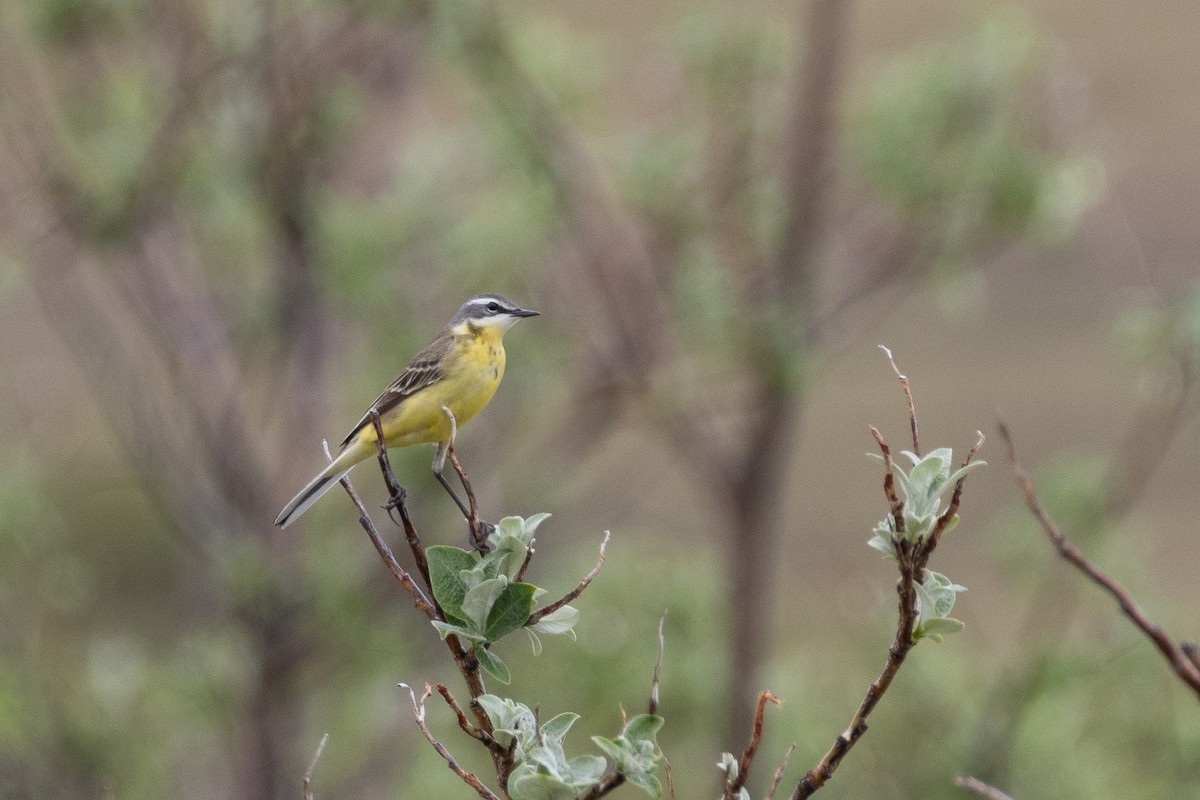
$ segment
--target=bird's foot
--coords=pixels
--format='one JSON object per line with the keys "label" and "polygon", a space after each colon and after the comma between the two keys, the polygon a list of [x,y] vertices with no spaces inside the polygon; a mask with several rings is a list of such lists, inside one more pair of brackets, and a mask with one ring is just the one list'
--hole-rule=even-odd
{"label": "bird's foot", "polygon": [[400,507],[406,502],[407,492],[403,486],[395,485],[395,493],[382,507],[387,513],[390,519],[398,526],[402,524],[402,521],[397,519],[395,515],[395,510]]}

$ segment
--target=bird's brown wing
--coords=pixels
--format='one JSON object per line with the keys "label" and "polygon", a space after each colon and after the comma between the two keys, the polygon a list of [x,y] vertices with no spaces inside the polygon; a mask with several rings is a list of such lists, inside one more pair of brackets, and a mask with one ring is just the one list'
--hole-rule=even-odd
{"label": "bird's brown wing", "polygon": [[345,447],[364,427],[370,424],[370,411],[375,409],[381,416],[410,396],[435,383],[443,377],[442,362],[453,345],[453,337],[444,333],[419,352],[397,377],[376,400],[343,441],[341,446]]}

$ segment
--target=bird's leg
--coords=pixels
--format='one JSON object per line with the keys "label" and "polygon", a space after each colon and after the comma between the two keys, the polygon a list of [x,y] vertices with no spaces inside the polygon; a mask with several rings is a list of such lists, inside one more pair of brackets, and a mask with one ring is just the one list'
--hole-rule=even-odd
{"label": "bird's leg", "polygon": [[442,473],[448,451],[453,448],[453,443],[456,437],[457,429],[456,419],[453,413],[446,405],[441,408],[449,419],[451,427],[451,434],[449,439],[438,444],[432,464],[432,469],[437,480],[453,500],[460,510],[466,520],[470,523],[471,513],[467,507],[457,495]]}
{"label": "bird's leg", "polygon": [[472,544],[475,548],[486,552],[486,538],[496,527],[480,519],[478,513],[478,504],[470,481],[456,456],[454,444],[452,442],[448,448],[448,455],[452,465],[467,495],[470,512],[468,519]]}
{"label": "bird's leg", "polygon": [[403,505],[406,499],[406,489],[397,482],[391,467],[387,452],[387,446],[380,415],[377,409],[373,408],[369,410],[368,415],[376,433],[376,444],[378,452],[378,459],[389,495],[389,499],[383,506],[392,522],[398,526],[402,524],[396,517],[394,513],[397,508]]}
{"label": "bird's leg", "polygon": [[[435,473],[440,483],[455,501],[462,512],[468,524],[468,538],[472,547],[482,553],[488,552],[487,537],[495,527],[479,519],[477,500],[470,482],[456,457],[455,444],[457,429],[456,417],[448,406],[443,406],[442,410],[450,420],[451,434],[448,440],[439,446],[435,459]],[[465,506],[443,477],[442,470],[447,454],[455,470],[466,493],[468,502]]]}
{"label": "bird's leg", "polygon": [[448,444],[444,443],[438,445],[432,466],[434,475],[437,480],[453,500],[460,510],[466,520],[470,521],[471,513],[467,507],[457,495],[442,473],[444,466]]}

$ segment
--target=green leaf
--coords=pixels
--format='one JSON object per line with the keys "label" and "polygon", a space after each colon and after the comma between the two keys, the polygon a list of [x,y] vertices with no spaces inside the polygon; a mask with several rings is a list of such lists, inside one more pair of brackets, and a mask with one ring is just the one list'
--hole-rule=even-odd
{"label": "green leaf", "polygon": [[661,797],[662,789],[660,782],[654,775],[647,772],[631,772],[624,775],[627,782],[643,790],[652,797],[657,798]]}
{"label": "green leaf", "polygon": [[571,712],[565,712],[555,716],[541,726],[541,733],[544,741],[560,742],[564,737],[571,727],[581,716]]}
{"label": "green leaf", "polygon": [[626,759],[626,751],[619,742],[600,736],[593,736],[592,741],[613,761],[619,765]]}
{"label": "green leaf", "polygon": [[540,512],[529,517],[524,520],[524,529],[527,534],[532,535],[543,521],[550,518],[551,514],[547,512]]}
{"label": "green leaf", "polygon": [[740,773],[740,760],[731,753],[727,752],[722,752],[721,759],[717,764],[718,768],[726,774],[726,786],[735,781]]}
{"label": "green leaf", "polygon": [[538,587],[525,583],[507,583],[491,607],[484,632],[489,641],[496,641],[509,633],[522,627],[528,620],[534,605],[534,597]]}
{"label": "green leaf", "polygon": [[536,722],[535,716],[528,706],[507,698],[502,698],[492,694],[483,694],[476,701],[484,709],[492,723],[497,741],[505,747],[511,744],[514,738],[525,739],[533,739]]}
{"label": "green leaf", "polygon": [[511,674],[508,668],[501,659],[488,649],[481,646],[477,646],[474,651],[482,669],[502,684],[509,684],[511,681]]}
{"label": "green leaf", "polygon": [[537,772],[531,769],[517,774],[516,770],[508,783],[509,792],[513,800],[573,800],[578,797],[579,791],[576,787],[566,783],[551,775]]}
{"label": "green leaf", "polygon": [[464,617],[474,624],[475,629],[486,633],[488,626],[488,617],[495,604],[508,585],[508,579],[504,575],[494,578],[488,579],[467,590],[462,601],[462,613]]}
{"label": "green leaf", "polygon": [[657,733],[662,727],[664,723],[664,718],[658,715],[642,714],[630,719],[621,735],[635,742],[644,741],[653,743]]}
{"label": "green leaf", "polygon": [[[868,545],[884,554],[895,561],[898,557],[891,532],[887,530],[886,535],[883,533],[878,533],[868,541]],[[879,527],[875,528],[878,532]]]}
{"label": "green leaf", "polygon": [[574,635],[573,629],[579,618],[579,611],[572,606],[566,605],[541,618],[531,629],[540,633],[551,635],[568,633]]}
{"label": "green leaf", "polygon": [[462,605],[466,590],[459,576],[462,571],[473,569],[477,563],[476,556],[462,549],[443,545],[435,545],[426,549],[426,558],[429,569],[431,586],[435,598],[442,609],[448,615],[464,619]]}
{"label": "green leaf", "polygon": [[485,637],[480,633],[460,625],[434,620],[432,624],[438,632],[443,641],[450,635],[456,635],[466,640],[480,642],[485,641]]}
{"label": "green leaf", "polygon": [[959,632],[965,628],[964,623],[959,620],[947,617],[931,619],[920,626],[914,633],[914,639],[929,638],[936,642],[941,643],[945,635]]}
{"label": "green leaf", "polygon": [[571,776],[572,784],[587,786],[598,782],[607,768],[607,762],[603,758],[593,755],[583,755],[570,760],[569,765]]}

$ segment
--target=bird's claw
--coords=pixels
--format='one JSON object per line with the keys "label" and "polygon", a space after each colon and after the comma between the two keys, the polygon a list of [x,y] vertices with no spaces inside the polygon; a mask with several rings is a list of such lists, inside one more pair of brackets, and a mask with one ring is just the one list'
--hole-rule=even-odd
{"label": "bird's claw", "polygon": [[403,486],[397,486],[395,495],[391,497],[382,507],[387,513],[390,519],[397,525],[402,525],[401,521],[396,518],[394,511],[406,502],[407,492]]}

